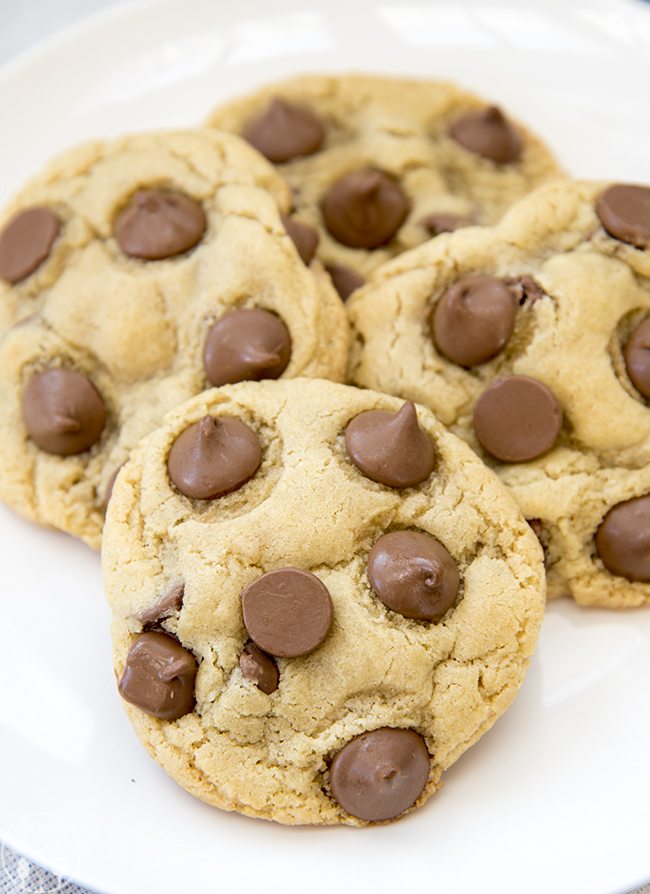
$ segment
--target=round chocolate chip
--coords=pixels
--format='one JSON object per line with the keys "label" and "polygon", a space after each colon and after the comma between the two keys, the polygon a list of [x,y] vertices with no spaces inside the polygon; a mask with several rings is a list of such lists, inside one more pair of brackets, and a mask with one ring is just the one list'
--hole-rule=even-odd
{"label": "round chocolate chip", "polygon": [[432,237],[472,225],[473,222],[467,217],[456,214],[444,212],[433,212],[423,217],[420,221],[420,225],[424,227]]}
{"label": "round chocolate chip", "polygon": [[277,657],[292,658],[308,654],[323,643],[331,627],[333,612],[331,597],[325,585],[314,574],[295,568],[281,568],[264,574],[247,587],[242,594],[242,604],[244,624],[250,636],[258,646],[266,652]]}
{"label": "round chocolate chip", "polygon": [[364,285],[365,281],[361,275],[348,266],[340,264],[333,263],[325,265],[326,269],[330,276],[334,287],[343,301],[346,301],[354,291]]}
{"label": "round chocolate chip", "polygon": [[423,532],[409,531],[396,531],[384,535],[373,545],[368,557],[368,576],[372,589],[388,608],[408,618],[437,622],[454,603],[458,592],[460,579],[456,563],[445,547],[435,538]]}
{"label": "round chocolate chip", "polygon": [[287,233],[293,242],[304,264],[308,266],[314,258],[319,241],[319,234],[312,226],[296,218],[285,215],[281,215],[281,217]]}
{"label": "round chocolate chip", "polygon": [[60,231],[61,221],[49,207],[35,206],[19,212],[9,220],[0,234],[0,277],[11,284],[15,284],[25,279],[32,273],[48,258],[52,247]]}
{"label": "round chocolate chip", "polygon": [[144,632],[136,638],[127,656],[124,671],[117,687],[122,698],[154,717],[166,721],[173,721],[193,711],[195,703],[194,688],[197,666],[194,656],[173,638],[162,632]]}
{"label": "round chocolate chip", "polygon": [[550,388],[540,381],[526,376],[516,375],[495,380],[479,397],[474,410],[474,427],[477,438],[485,450],[497,459],[504,462],[526,462],[541,456],[553,447],[561,430],[562,422],[562,408]]}
{"label": "round chocolate chip", "polygon": [[437,302],[432,314],[432,325],[435,343],[438,350],[451,361],[465,367],[479,365],[493,358],[505,347],[513,332],[518,306],[514,293],[503,280],[487,275],[468,275],[460,279],[445,292]]}
{"label": "round chocolate chip", "polygon": [[451,137],[465,148],[498,164],[504,164],[518,161],[522,152],[522,142],[518,133],[499,108],[495,106],[490,106],[484,109],[463,115],[451,124],[449,131]]}
{"label": "round chocolate chip", "polygon": [[26,388],[22,400],[22,416],[28,435],[40,449],[51,454],[66,456],[78,454],[87,450],[100,439],[106,420],[106,411],[103,399],[88,377],[71,369],[61,368],[52,368],[34,376]]}
{"label": "round chocolate chip", "polygon": [[288,102],[276,96],[266,108],[249,121],[243,132],[244,138],[272,163],[280,164],[302,156],[312,155],[320,149],[325,137],[324,126],[318,117],[308,108]]}
{"label": "round chocolate chip", "polygon": [[628,340],[624,350],[624,356],[627,373],[633,384],[644,397],[650,398],[650,318],[646,318],[635,329]]}
{"label": "round chocolate chip", "polygon": [[423,792],[429,776],[430,766],[429,753],[423,738],[412,730],[392,728],[382,728],[360,735],[350,741],[334,756],[329,771],[332,794],[341,807],[349,814],[365,821],[379,821],[393,819],[413,805]]}
{"label": "round chocolate chip", "polygon": [[644,496],[620,503],[609,510],[597,531],[595,539],[597,551],[606,568],[613,574],[623,577],[630,581],[650,582],[650,496]]}
{"label": "round chocolate chip", "polygon": [[245,645],[240,657],[240,668],[244,679],[253,681],[258,688],[266,694],[270,694],[278,688],[279,678],[279,672],[275,661],[252,642]]}
{"label": "round chocolate chip", "polygon": [[128,204],[117,216],[114,229],[116,239],[123,252],[132,257],[145,260],[161,260],[186,252],[200,241],[206,229],[206,219],[201,204],[181,192],[162,189],[145,189],[135,193]]}
{"label": "round chocolate chip", "polygon": [[291,339],[288,329],[282,320],[271,312],[256,308],[243,308],[229,312],[219,319],[209,330],[204,344],[203,357],[204,368],[208,381],[216,386],[248,380],[278,379],[285,370],[291,357]]}
{"label": "round chocolate chip", "polygon": [[369,169],[347,174],[333,184],[322,199],[321,208],[326,227],[331,235],[342,244],[353,248],[374,249],[390,241],[405,220],[410,210],[410,202],[400,185],[381,171]]}
{"label": "round chocolate chip", "polygon": [[240,487],[254,475],[261,463],[261,445],[257,434],[246,424],[235,418],[205,416],[197,423],[190,426],[178,436],[171,448],[168,459],[168,470],[171,480],[181,493],[194,499],[214,499]]}
{"label": "round chocolate chip", "polygon": [[405,403],[397,413],[380,410],[365,411],[354,418],[348,425],[345,432],[345,440],[347,451],[352,461],[362,473],[372,480],[391,487],[400,488],[415,486],[428,478],[435,465],[435,450],[431,438],[419,427],[415,405],[410,401]]}
{"label": "round chocolate chip", "polygon": [[643,249],[650,247],[650,187],[633,185],[617,184],[606,189],[597,199],[596,210],[599,218],[606,231],[614,238]]}

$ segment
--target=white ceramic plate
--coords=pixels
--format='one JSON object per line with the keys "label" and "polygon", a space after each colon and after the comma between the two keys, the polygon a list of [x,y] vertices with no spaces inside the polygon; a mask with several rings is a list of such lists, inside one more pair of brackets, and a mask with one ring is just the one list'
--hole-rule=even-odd
{"label": "white ceramic plate", "polygon": [[[446,776],[447,785],[425,808],[394,825],[368,829],[289,829],[211,810],[182,791],[144,754],[122,712],[112,679],[106,606],[103,602],[98,557],[69,537],[35,529],[0,508],[2,570],[0,638],[0,839],[53,869],[109,894],[256,889],[306,892],[429,890],[451,894],[471,892],[613,894],[650,878],[650,610],[620,614],[580,610],[569,604],[551,604],[532,671],[514,708]],[[650,12],[629,0],[526,2],[519,0],[401,3],[396,0],[237,0],[155,0],[118,7],[42,46],[1,72],[0,194],[2,200],[54,153],[81,139],[133,129],[194,124],[218,100],[295,71],[353,69],[449,77],[500,101],[546,137],[568,169],[576,175],[650,181],[647,87],[650,75]]]}

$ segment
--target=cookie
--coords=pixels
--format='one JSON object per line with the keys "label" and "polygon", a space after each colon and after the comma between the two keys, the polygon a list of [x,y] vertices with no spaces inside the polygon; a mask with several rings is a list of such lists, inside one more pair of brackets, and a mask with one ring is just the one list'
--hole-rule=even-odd
{"label": "cookie", "polygon": [[619,608],[650,604],[650,518],[647,495],[650,491],[650,323],[650,187],[566,182],[543,187],[519,202],[495,228],[470,228],[439,238],[391,262],[348,305],[356,335],[351,372],[354,382],[425,403],[491,465],[508,485],[545,546],[550,596],[570,595],[580,604]]}
{"label": "cookie", "polygon": [[545,180],[559,175],[558,165],[542,142],[499,109],[449,83],[364,76],[303,76],[268,86],[251,95],[223,105],[212,113],[207,123],[242,135],[274,164],[291,185],[296,216],[319,235],[318,255],[330,270],[334,284],[345,300],[378,265],[437,234],[470,224],[494,224],[511,204]]}
{"label": "cookie", "polygon": [[544,604],[543,560],[540,545],[504,487],[467,447],[424,409],[392,397],[329,382],[305,379],[239,384],[205,392],[168,414],[165,423],[138,446],[117,479],[107,518],[102,553],[105,587],[113,613],[114,673],[129,717],[142,743],[167,772],[193,794],[214,806],[284,823],[361,824],[392,819],[424,801],[440,787],[442,772],[487,730],[512,701],[522,681],[538,635]]}
{"label": "cookie", "polygon": [[[11,317],[30,314],[7,332],[0,345],[0,497],[27,518],[69,532],[97,548],[113,474],[140,438],[155,428],[167,410],[209,386],[250,379],[304,376],[343,378],[347,358],[348,324],[342,305],[320,263],[306,268],[279,215],[288,209],[288,190],[269,164],[237,137],[210,130],[142,135],[84,147],[62,156],[19,200],[51,210],[62,223],[49,255],[29,277],[4,290],[0,303]],[[5,270],[11,253],[5,246],[11,227],[4,229]]]}

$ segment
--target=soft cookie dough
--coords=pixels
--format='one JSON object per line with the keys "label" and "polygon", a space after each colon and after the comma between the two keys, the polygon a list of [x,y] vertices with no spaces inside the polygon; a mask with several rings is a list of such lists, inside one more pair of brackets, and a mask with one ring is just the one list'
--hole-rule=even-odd
{"label": "soft cookie dough", "polygon": [[156,427],[167,410],[212,384],[278,376],[344,377],[348,346],[348,325],[342,305],[320,263],[306,268],[279,215],[290,207],[287,187],[270,165],[237,137],[209,129],[174,133],[144,134],[85,146],[61,156],[15,202],[12,221],[0,234],[0,273],[24,273],[29,246],[42,247],[42,211],[29,215],[26,206],[50,209],[60,224],[49,255],[31,275],[16,284],[0,286],[0,305],[5,322],[30,314],[7,332],[0,346],[0,497],[25,517],[66,531],[98,547],[112,476],[141,437]]}
{"label": "soft cookie dough", "polygon": [[[355,824],[392,819],[437,791],[444,771],[493,724],[513,700],[529,664],[543,615],[544,579],[541,547],[506,489],[465,444],[446,430],[428,410],[389,396],[320,380],[243,383],[205,392],[169,413],[163,425],[140,444],[118,476],[107,517],[102,552],[105,587],[112,610],[115,673],[128,715],[142,743],[167,772],[194,795],[218,807],[284,823]],[[209,500],[186,496],[199,483],[203,496],[223,494]]]}
{"label": "soft cookie dough", "polygon": [[495,228],[468,228],[429,242],[385,266],[349,303],[348,310],[356,334],[350,373],[353,382],[424,403],[483,456],[509,487],[545,546],[550,596],[570,595],[582,604],[622,608],[650,603],[650,394],[650,187],[565,182],[544,186],[517,204]]}
{"label": "soft cookie dough", "polygon": [[372,271],[387,260],[441,232],[470,223],[485,224],[495,223],[510,205],[545,180],[559,175],[558,167],[546,146],[516,121],[508,120],[497,108],[449,83],[366,76],[314,76],[302,76],[267,86],[249,96],[225,103],[210,115],[208,124],[241,134],[272,161],[290,184],[297,218],[314,227],[320,237],[318,255],[328,267],[341,296],[346,298]]}

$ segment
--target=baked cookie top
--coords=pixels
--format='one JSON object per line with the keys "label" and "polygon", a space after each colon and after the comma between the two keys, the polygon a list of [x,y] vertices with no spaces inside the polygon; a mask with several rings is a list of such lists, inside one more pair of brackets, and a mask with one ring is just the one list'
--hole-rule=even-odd
{"label": "baked cookie top", "polygon": [[[166,410],[213,384],[279,376],[344,377],[348,346],[348,325],[342,305],[320,263],[307,270],[286,230],[279,212],[288,210],[287,188],[268,163],[237,137],[208,129],[189,132],[144,134],[86,146],[62,156],[20,197],[19,207],[38,204],[62,222],[49,256],[32,275],[11,287],[4,285],[0,300],[6,319],[31,314],[7,332],[0,346],[0,496],[17,511],[38,522],[60,528],[98,547],[110,479],[139,439],[158,425]],[[9,227],[0,238],[0,260],[19,255],[21,243]],[[28,244],[30,229],[15,216]]]}
{"label": "baked cookie top", "polygon": [[498,108],[450,83],[367,76],[314,76],[301,76],[262,88],[254,94],[223,104],[210,115],[207,123],[242,135],[277,166],[290,185],[297,216],[316,230],[320,238],[318,255],[329,268],[341,297],[346,298],[378,265],[437,234],[470,223],[487,224],[496,222],[510,205],[540,183],[560,174],[556,163],[546,146],[518,122],[508,119]]}
{"label": "baked cookie top", "polygon": [[568,181],[544,186],[517,204],[495,228],[469,228],[432,241],[388,264],[348,305],[356,337],[350,371],[354,382],[425,403],[488,462],[510,486],[525,515],[533,522],[546,547],[550,595],[571,594],[578,602],[616,607],[650,603],[650,512],[644,498],[650,490],[650,332],[650,188]]}
{"label": "baked cookie top", "polygon": [[465,444],[446,430],[428,410],[389,396],[323,381],[303,380],[238,384],[205,392],[168,414],[165,423],[138,446],[118,476],[107,517],[102,552],[105,587],[112,610],[115,672],[131,723],[149,752],[184,788],[215,806],[285,823],[355,824],[392,819],[437,790],[442,774],[508,707],[521,684],[538,636],[545,601],[541,547],[505,488]]}

